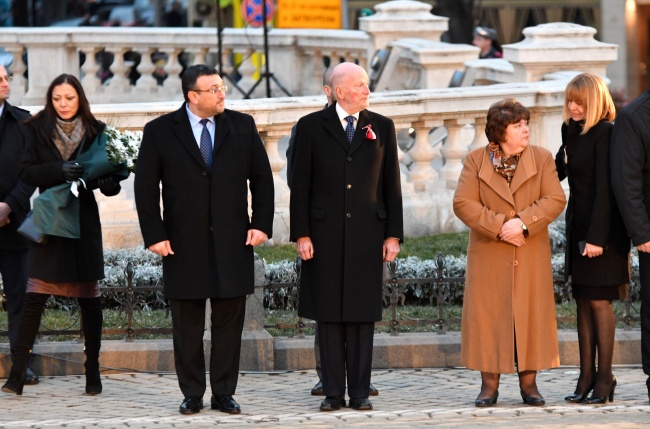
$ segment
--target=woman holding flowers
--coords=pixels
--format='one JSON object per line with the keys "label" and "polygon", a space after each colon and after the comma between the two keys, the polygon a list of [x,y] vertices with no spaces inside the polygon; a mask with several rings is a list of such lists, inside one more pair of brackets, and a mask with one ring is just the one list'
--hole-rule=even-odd
{"label": "woman holding flowers", "polygon": [[[610,140],[615,114],[615,107],[606,84],[601,77],[588,73],[584,73],[575,77],[566,87],[562,129],[562,145],[556,156],[557,169],[560,180],[568,178],[570,194],[566,215],[566,229],[565,280],[571,275],[572,293],[577,305],[577,323],[580,357],[580,374],[574,393],[564,399],[569,402],[600,404],[613,400],[616,381],[612,373],[612,365],[615,335],[615,318],[612,306],[612,300],[625,298],[629,278],[629,256],[630,242],[610,184]],[[596,351],[598,358],[598,366],[596,370]],[[587,397],[593,389],[592,397]]]}
{"label": "woman holding flowers", "polygon": [[485,130],[489,143],[486,147],[473,150],[466,157],[453,200],[454,212],[470,229],[467,257],[467,270],[462,319],[462,362],[467,368],[481,371],[482,385],[474,404],[478,407],[488,407],[497,403],[500,374],[517,372],[522,400],[529,405],[538,406],[546,404],[536,385],[536,371],[559,366],[559,358],[548,226],[564,209],[566,198],[557,176],[552,154],[542,147],[530,145],[529,110],[514,99],[505,99],[489,107]]}
{"label": "woman holding flowers", "polygon": [[[118,194],[121,188],[118,182],[109,174],[93,179],[85,174],[90,165],[82,163],[96,147],[105,126],[91,114],[90,107],[79,80],[72,75],[62,74],[51,83],[47,92],[45,108],[26,123],[30,137],[21,165],[21,180],[33,186],[38,186],[41,197],[57,186],[64,188],[69,196],[69,188],[76,188],[78,197],[71,196],[78,210],[79,238],[49,235],[45,244],[32,243],[28,256],[28,275],[27,296],[22,310],[15,356],[9,379],[2,388],[4,392],[21,395],[24,384],[27,359],[38,330],[46,301],[50,295],[73,297],[78,299],[85,342],[85,355],[86,393],[92,395],[101,393],[102,389],[98,360],[100,348],[103,317],[98,281],[104,277],[104,269],[101,228],[97,204],[93,192],[93,188],[99,188],[104,195],[111,196]],[[55,222],[59,212],[48,214]]]}

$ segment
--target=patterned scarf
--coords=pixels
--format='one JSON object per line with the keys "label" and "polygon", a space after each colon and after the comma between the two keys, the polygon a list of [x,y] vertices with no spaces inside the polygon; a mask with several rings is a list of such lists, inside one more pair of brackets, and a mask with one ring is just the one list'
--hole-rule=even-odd
{"label": "patterned scarf", "polygon": [[77,149],[85,134],[85,130],[80,117],[77,117],[70,121],[65,121],[57,117],[53,140],[64,161],[68,161],[73,153]]}
{"label": "patterned scarf", "polygon": [[521,155],[521,153],[513,155],[507,158],[503,157],[498,144],[490,142],[488,147],[491,160],[496,172],[497,172],[504,177],[509,186],[511,182]]}

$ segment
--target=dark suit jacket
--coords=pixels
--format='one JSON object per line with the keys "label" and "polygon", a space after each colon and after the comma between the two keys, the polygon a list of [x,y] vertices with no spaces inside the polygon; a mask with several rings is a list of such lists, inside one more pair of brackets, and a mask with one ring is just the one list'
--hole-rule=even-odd
{"label": "dark suit jacket", "polygon": [[10,223],[0,229],[0,251],[23,251],[28,249],[28,241],[16,232],[17,229],[30,209],[30,198],[36,187],[27,185],[19,180],[20,163],[26,144],[25,128],[21,123],[31,116],[28,111],[11,106],[6,100],[0,124],[0,201],[8,204],[11,208]]}
{"label": "dark suit jacket", "polygon": [[[562,145],[556,156],[556,166],[560,180],[568,177],[570,195],[566,213],[566,227],[567,243],[565,257],[565,280],[571,274],[573,283],[586,286],[612,286],[629,282],[629,265],[628,260],[630,243],[610,185],[610,167],[609,163],[610,139],[613,124],[604,120],[593,126],[586,134],[581,135],[582,125],[572,120],[567,124],[562,125]],[[578,244],[581,241],[607,248],[601,256],[594,258],[582,257]],[[568,162],[564,162],[566,153]]]}
{"label": "dark suit jacket", "polygon": [[[163,258],[164,291],[168,299],[230,298],[253,293],[253,247],[245,245],[248,229],[259,229],[271,237],[274,214],[274,191],[272,174],[268,158],[252,117],[238,112],[227,110],[214,118],[216,126],[212,168],[208,172],[191,128],[184,104],[180,109],[149,122],[145,127],[138,159],[135,180],[135,198],[140,225],[146,247],[168,239],[175,254]],[[248,212],[248,195],[249,185],[252,196],[252,217]],[[160,185],[162,181],[163,216],[160,213]]]}
{"label": "dark suit jacket", "polygon": [[640,245],[650,241],[650,90],[648,90],[627,105],[623,110],[618,112],[612,136],[612,142],[610,150],[612,174],[612,187],[627,230],[634,246]]}
{"label": "dark suit jacket", "polygon": [[[382,282],[382,250],[384,239],[390,237],[403,239],[402,203],[399,165],[395,130],[393,122],[384,116],[365,110],[361,112],[353,141],[349,144],[334,105],[301,118],[297,125],[295,157],[290,208],[291,222],[291,241],[310,236],[314,246],[314,259],[302,262],[299,315],[322,322],[373,322],[381,319]],[[371,125],[376,135],[375,141],[366,138],[365,125]]]}

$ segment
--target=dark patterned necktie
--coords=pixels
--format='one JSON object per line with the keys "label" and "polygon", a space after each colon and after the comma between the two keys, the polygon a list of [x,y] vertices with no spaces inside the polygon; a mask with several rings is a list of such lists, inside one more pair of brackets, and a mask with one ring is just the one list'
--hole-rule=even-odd
{"label": "dark patterned necktie", "polygon": [[200,151],[206,164],[209,170],[211,169],[212,157],[212,143],[211,139],[210,134],[207,128],[207,125],[209,121],[208,119],[203,119],[199,122],[203,125],[203,128],[200,139]]}
{"label": "dark patterned necktie", "polygon": [[345,118],[348,123],[348,124],[345,129],[348,141],[351,145],[354,135],[355,131],[354,124],[354,116],[348,116]]}

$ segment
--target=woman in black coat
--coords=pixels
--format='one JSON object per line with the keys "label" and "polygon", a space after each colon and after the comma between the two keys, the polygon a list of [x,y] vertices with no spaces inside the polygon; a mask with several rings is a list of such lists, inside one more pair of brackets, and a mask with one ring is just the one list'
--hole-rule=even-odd
{"label": "woman in black coat", "polygon": [[[616,381],[611,372],[615,334],[615,319],[612,307],[612,300],[625,298],[629,279],[629,240],[611,188],[609,158],[612,121],[615,117],[615,108],[605,82],[596,75],[585,73],[577,76],[569,83],[565,91],[564,122],[562,126],[562,145],[556,157],[556,165],[560,180],[568,178],[570,193],[566,214],[566,247],[565,280],[571,275],[572,291],[577,304],[577,317],[580,357],[580,374],[574,394],[567,396],[565,401],[598,404],[613,400]],[[598,357],[598,369],[596,369],[596,349]],[[593,388],[592,397],[587,397]]]}
{"label": "woman in black coat", "polygon": [[[29,354],[38,330],[45,303],[50,295],[77,297],[80,306],[85,345],[86,394],[94,395],[102,392],[98,358],[101,345],[102,311],[98,280],[104,279],[103,255],[101,229],[98,209],[92,189],[99,187],[100,191],[109,197],[120,192],[120,185],[109,175],[87,184],[87,188],[79,186],[79,213],[80,239],[50,236],[44,244],[32,243],[28,256],[28,275],[27,296],[22,311],[15,357],[9,379],[1,389],[6,392],[21,395],[25,379],[25,368]],[[55,186],[80,179],[85,169],[75,161],[79,155],[87,150],[93,141],[104,130],[104,125],[94,118],[80,82],[74,76],[63,74],[56,78],[48,88],[45,108],[26,123],[29,138],[21,164],[21,179],[29,185],[38,186],[40,193]]]}

